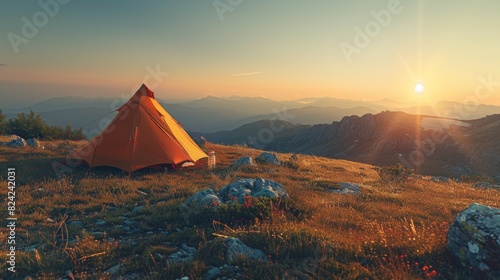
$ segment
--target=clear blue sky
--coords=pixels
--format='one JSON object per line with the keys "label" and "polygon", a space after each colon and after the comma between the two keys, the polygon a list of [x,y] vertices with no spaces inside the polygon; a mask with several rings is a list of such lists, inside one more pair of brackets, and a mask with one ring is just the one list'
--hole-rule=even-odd
{"label": "clear blue sky", "polygon": [[[389,98],[402,100],[439,99],[462,101],[471,97],[480,83],[479,75],[500,83],[500,39],[498,35],[500,0],[476,1],[457,0],[453,1],[392,0],[376,1],[314,1],[226,0],[214,1],[181,0],[177,1],[109,1],[41,0],[37,1],[1,1],[0,6],[0,93],[5,104],[30,104],[49,97],[70,95],[113,96],[127,95],[145,81],[152,87],[160,98],[171,99],[199,98],[206,95],[227,96],[232,95],[263,96],[279,100],[315,96],[326,96],[370,100]],[[500,105],[500,84],[497,90],[481,96],[481,102]],[[57,2],[57,12],[49,16],[40,3],[50,3],[51,12]],[[357,27],[369,38],[359,45],[354,38],[360,36]],[[418,97],[413,89],[420,81],[426,90]],[[346,56],[346,45],[357,48],[357,52]],[[391,17],[376,21],[373,12]],[[35,33],[27,27],[24,18],[38,29]]]}

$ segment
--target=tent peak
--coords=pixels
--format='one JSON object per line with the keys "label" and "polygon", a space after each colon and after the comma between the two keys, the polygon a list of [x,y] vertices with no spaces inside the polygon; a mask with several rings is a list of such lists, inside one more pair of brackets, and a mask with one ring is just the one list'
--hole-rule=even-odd
{"label": "tent peak", "polygon": [[[139,89],[138,92],[141,92],[142,94],[146,94],[150,97],[154,99],[155,99],[154,92],[150,89],[143,83]],[[145,93],[144,91],[145,89]]]}

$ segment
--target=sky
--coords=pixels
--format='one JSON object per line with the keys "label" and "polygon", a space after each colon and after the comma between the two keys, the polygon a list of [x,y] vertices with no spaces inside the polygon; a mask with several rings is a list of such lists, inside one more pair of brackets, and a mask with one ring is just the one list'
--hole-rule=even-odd
{"label": "sky", "polygon": [[[375,0],[371,1],[227,0],[132,1],[62,0],[12,1],[0,2],[0,93],[3,105],[12,107],[29,105],[50,97],[65,96],[113,97],[130,96],[143,82],[150,86],[159,98],[166,100],[186,100],[208,96],[262,96],[276,100],[288,100],[310,97],[328,96],[339,98],[368,100],[391,99],[414,102],[445,100],[468,101],[500,105],[500,39],[498,35],[500,0],[473,1]],[[414,89],[419,82],[425,90],[417,94]]]}

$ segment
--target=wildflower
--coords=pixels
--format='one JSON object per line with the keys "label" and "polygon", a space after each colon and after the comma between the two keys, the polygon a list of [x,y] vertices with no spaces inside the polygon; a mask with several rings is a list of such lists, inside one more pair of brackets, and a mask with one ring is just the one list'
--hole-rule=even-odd
{"label": "wildflower", "polygon": [[423,266],[422,269],[423,271],[427,271],[429,269],[427,265]]}
{"label": "wildflower", "polygon": [[252,206],[253,200],[251,196],[245,196],[244,202],[243,204],[244,208],[248,208]]}

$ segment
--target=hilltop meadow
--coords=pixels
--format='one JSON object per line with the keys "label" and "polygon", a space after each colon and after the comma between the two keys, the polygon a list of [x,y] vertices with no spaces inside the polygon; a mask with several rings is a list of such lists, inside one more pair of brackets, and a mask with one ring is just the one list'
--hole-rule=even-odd
{"label": "hilltop meadow", "polygon": [[[6,271],[9,248],[6,242],[9,234],[7,227],[0,227],[0,279],[50,279],[68,277],[79,279],[167,279],[201,279],[211,267],[238,266],[241,279],[470,279],[480,276],[458,264],[445,248],[448,230],[456,215],[474,202],[500,208],[500,191],[491,189],[472,189],[472,182],[434,182],[423,176],[380,176],[383,170],[367,164],[303,155],[290,160],[291,154],[277,154],[282,165],[260,164],[256,166],[234,170],[226,167],[242,156],[257,157],[262,151],[239,146],[226,146],[207,143],[203,149],[216,151],[217,167],[212,170],[191,168],[173,171],[162,169],[147,169],[129,174],[114,168],[78,166],[62,176],[57,176],[52,167],[53,162],[64,162],[64,157],[81,142],[67,141],[43,142],[45,149],[0,147],[1,195],[3,203],[0,220],[7,221],[7,168],[16,168],[16,274]],[[218,190],[237,179],[258,177],[270,179],[281,184],[290,195],[289,199],[250,199],[243,204],[214,208],[186,220],[178,206],[196,192],[208,188]],[[225,253],[224,237],[237,237],[249,246],[261,250],[268,257],[267,261],[239,258],[228,260]],[[170,263],[168,256],[178,252],[183,244],[198,249],[194,259],[183,263]],[[334,194],[339,182],[362,183],[361,194]]]}

